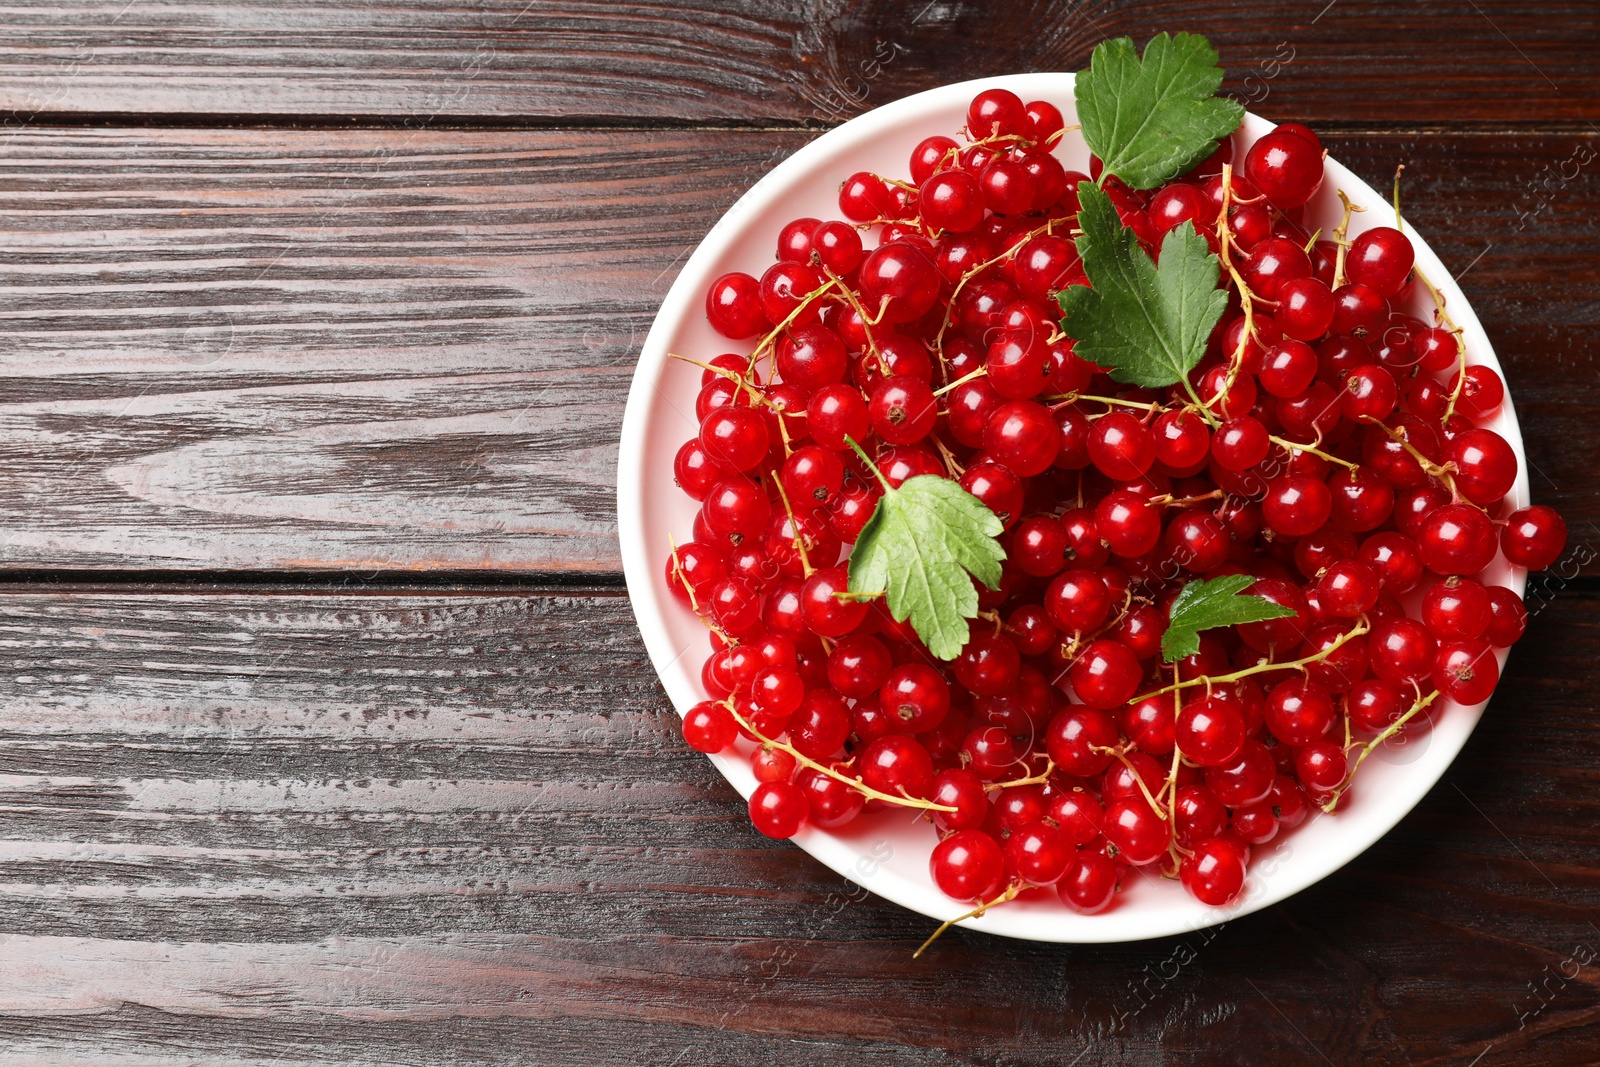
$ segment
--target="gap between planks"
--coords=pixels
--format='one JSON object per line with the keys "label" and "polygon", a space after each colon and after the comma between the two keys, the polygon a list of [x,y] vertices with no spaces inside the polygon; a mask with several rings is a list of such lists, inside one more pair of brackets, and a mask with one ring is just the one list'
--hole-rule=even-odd
{"label": "gap between planks", "polygon": [[619,572],[601,572],[575,582],[570,574],[535,572],[528,573],[384,570],[360,572],[328,572],[168,571],[20,570],[0,573],[0,597],[15,595],[266,595],[395,596],[416,595],[594,597],[626,597],[625,577]]}
{"label": "gap between planks", "polygon": [[[8,129],[15,133],[33,129],[68,128],[258,129],[438,131],[492,132],[496,131],[711,132],[791,133],[796,132],[826,132],[840,124],[807,119],[752,118],[722,120],[630,117],[463,114],[433,117],[421,125],[410,115],[319,113],[295,114],[239,113],[37,112]],[[1320,135],[1352,137],[1460,136],[1521,137],[1600,135],[1600,128],[1592,123],[1550,123],[1511,127],[1470,122],[1423,125],[1318,123]]]}

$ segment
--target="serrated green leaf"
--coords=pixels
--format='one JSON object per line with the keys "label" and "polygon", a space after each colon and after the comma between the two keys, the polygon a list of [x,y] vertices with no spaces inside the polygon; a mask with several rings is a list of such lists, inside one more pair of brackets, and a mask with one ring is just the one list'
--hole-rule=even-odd
{"label": "serrated green leaf", "polygon": [[978,615],[978,597],[971,578],[998,589],[1005,552],[995,539],[1003,530],[1003,524],[988,507],[953,481],[934,475],[921,475],[905,481],[898,489],[887,488],[856,542],[849,561],[849,590],[854,593],[884,593],[891,616],[899,622],[907,619],[934,655],[945,660],[955,659],[968,640],[968,620]]}
{"label": "serrated green leaf", "polygon": [[1080,206],[1077,247],[1091,286],[1070,286],[1057,296],[1063,311],[1062,329],[1076,341],[1076,354],[1106,370],[1114,380],[1154,389],[1182,382],[1205,355],[1207,340],[1227,307],[1227,293],[1218,287],[1220,262],[1188,221],[1167,232],[1161,247],[1159,267],[1138,244],[1132,231],[1124,227],[1106,193],[1086,181],[1079,186]]}
{"label": "serrated green leaf", "polygon": [[1293,616],[1295,612],[1262,597],[1241,594],[1258,580],[1252,574],[1225,575],[1211,580],[1195,580],[1186,584],[1172,604],[1168,627],[1162,639],[1163,658],[1168,663],[1199,652],[1199,632],[1215,628]]}
{"label": "serrated green leaf", "polygon": [[1180,33],[1174,38],[1163,32],[1147,44],[1142,63],[1130,38],[1103,41],[1092,53],[1090,68],[1076,76],[1075,101],[1085,140],[1108,172],[1136,189],[1153,189],[1194,167],[1214,151],[1218,140],[1238,128],[1245,112],[1241,104],[1215,95],[1224,77],[1215,51],[1204,36]]}

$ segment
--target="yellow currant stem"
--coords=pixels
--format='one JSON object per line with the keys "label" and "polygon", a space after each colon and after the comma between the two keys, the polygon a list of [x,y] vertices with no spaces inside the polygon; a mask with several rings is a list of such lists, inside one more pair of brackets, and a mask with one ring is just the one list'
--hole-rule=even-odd
{"label": "yellow currant stem", "polygon": [[688,595],[692,610],[698,617],[700,613],[694,589],[684,574],[677,544],[674,537],[669,533],[669,542],[673,564],[673,570]]}
{"label": "yellow currant stem", "polygon": [[[1091,750],[1095,752],[1110,754],[1125,766],[1133,777],[1144,797],[1150,805],[1153,811],[1164,821],[1168,818],[1167,810],[1151,793],[1142,778],[1127,757],[1125,751],[1122,747],[1095,746]],[[1166,784],[1163,783],[1163,792]]]}
{"label": "yellow currant stem", "polygon": [[1262,672],[1300,669],[1307,665],[1324,660],[1344,644],[1358,636],[1367,633],[1370,628],[1366,621],[1360,621],[1350,630],[1342,634],[1326,648],[1314,654],[1291,661],[1262,663],[1227,674],[1215,676],[1201,676],[1191,679],[1176,681],[1172,685],[1134,697],[1134,702],[1199,685],[1227,684]]}
{"label": "yellow currant stem", "polygon": [[1363,416],[1362,419],[1380,428],[1392,440],[1402,445],[1408,454],[1412,456],[1426,473],[1444,481],[1451,490],[1452,494],[1456,496],[1452,469],[1438,464],[1429,459],[1410,443],[1402,430],[1390,426],[1370,416]]}
{"label": "yellow currant stem", "polygon": [[957,461],[954,455],[937,435],[930,435],[930,439],[937,449],[952,480],[958,480],[965,472],[965,467]]}
{"label": "yellow currant stem", "polygon": [[1146,503],[1151,506],[1164,506],[1183,507],[1209,500],[1222,499],[1227,495],[1225,491],[1219,489],[1203,494],[1179,498],[1175,498],[1168,494],[1151,498]]}
{"label": "yellow currant stem", "polygon": [[[1175,741],[1170,771],[1162,791],[1167,798],[1167,819],[1170,830],[1169,852],[1174,852],[1177,847],[1176,837],[1177,829],[1176,793],[1178,772],[1180,768],[1181,756],[1180,748]],[[1173,666],[1174,683],[1179,681],[1180,661],[1174,661]],[[1181,703],[1176,697],[1173,702],[1174,706],[1175,718],[1181,713]]]}
{"label": "yellow currant stem", "polygon": [[1335,268],[1332,288],[1336,289],[1345,284],[1345,268],[1348,245],[1347,234],[1353,212],[1365,212],[1365,208],[1355,205],[1341,188],[1337,194],[1343,206],[1343,216],[1339,226],[1334,233],[1336,248]]}
{"label": "yellow currant stem", "polygon": [[1440,424],[1448,423],[1453,416],[1466,382],[1467,358],[1466,346],[1463,332],[1454,322],[1447,311],[1445,298],[1419,267],[1414,269],[1414,274],[1428,291],[1435,304],[1437,321],[1455,336],[1458,348],[1458,372],[1456,381]]}
{"label": "yellow currant stem", "polygon": [[1049,232],[1054,220],[1028,232],[1003,252],[987,261],[976,265],[964,273],[953,289],[938,331],[932,345],[933,350],[940,354],[941,362],[943,359],[943,338],[951,322],[951,315],[966,284],[982,272],[1014,256],[1017,250],[1034,237]]}
{"label": "yellow currant stem", "polygon": [[715,634],[727,644],[734,643],[718,625],[708,618],[701,614],[692,585],[684,578],[681,560],[675,540],[669,533],[669,543],[671,550],[674,571],[678,576],[689,596],[691,607],[695,615],[709,631]]}
{"label": "yellow currant stem", "polygon": [[841,292],[863,323],[863,331],[867,344],[867,350],[878,361],[881,372],[887,376],[889,369],[882,358],[871,328],[876,323],[869,323],[867,314],[861,305],[857,294],[833,271],[824,265],[823,269],[826,277],[837,284]]}
{"label": "yellow currant stem", "polygon": [[1349,787],[1358,769],[1372,751],[1402,729],[1413,717],[1431,704],[1440,694],[1436,691],[1416,701],[1411,708],[1370,741],[1363,745],[1356,758],[1349,768],[1344,780],[1322,806],[1323,811],[1330,813],[1334,810],[1343,794]]}
{"label": "yellow currant stem", "polygon": [[919,958],[928,948],[952,926],[969,918],[980,917],[990,908],[1014,899],[1022,891],[1023,884],[1019,882],[1011,885],[1001,894],[992,900],[980,904],[975,908],[940,925],[935,931],[913,954],[913,959]]}
{"label": "yellow currant stem", "polygon": [[799,526],[795,519],[790,502],[780,476],[774,475],[774,481],[790,525],[794,532],[793,537],[793,543],[802,561],[804,577],[809,578],[814,572],[801,536]]}
{"label": "yellow currant stem", "polygon": [[1400,193],[1401,177],[1405,169],[1405,163],[1397,165],[1393,181],[1393,204],[1397,231],[1403,232],[1403,222],[1400,204]]}
{"label": "yellow currant stem", "polygon": [[1343,466],[1352,471],[1359,469],[1359,464],[1340,458],[1311,445],[1292,441],[1270,434],[1268,440],[1292,452],[1297,451],[1315,455],[1329,462]]}
{"label": "yellow currant stem", "polygon": [[[1255,337],[1254,296],[1233,262],[1232,253],[1232,235],[1228,225],[1228,209],[1235,200],[1232,189],[1232,166],[1224,163],[1221,179],[1223,198],[1218,217],[1217,230],[1220,263],[1227,272],[1238,291],[1245,323],[1238,346],[1230,359],[1228,373],[1220,390],[1209,402],[1203,401],[1189,389],[1200,407],[1201,414],[1211,426],[1219,424],[1213,413],[1226,399],[1241,370],[1249,343]],[[1187,377],[1183,382],[1188,389]]]}
{"label": "yellow currant stem", "polygon": [[749,392],[752,401],[756,404],[776,409],[764,394],[744,376],[728,368],[720,367],[674,353],[668,352],[668,358],[684,362],[733,381]]}
{"label": "yellow currant stem", "polygon": [[789,743],[775,740],[764,735],[739,713],[730,699],[721,702],[739,725],[755,738],[757,742],[786,752],[796,759],[799,764],[836,780],[854,789],[865,797],[898,806],[935,811],[955,812],[956,808],[916,798],[885,793],[868,786],[862,781],[843,774],[802,754]]}
{"label": "yellow currant stem", "polygon": [[933,391],[932,396],[938,397],[970,381],[987,374],[987,366],[983,365],[971,371],[945,386]]}
{"label": "yellow currant stem", "polygon": [[749,358],[750,367],[754,367],[762,355],[794,322],[815,300],[840,284],[836,278],[831,278],[804,296],[790,313],[764,337],[752,352]]}
{"label": "yellow currant stem", "polygon": [[1063,394],[1062,400],[1063,404],[1083,401],[1132,408],[1138,410],[1144,410],[1153,415],[1159,411],[1165,410],[1163,406],[1156,402],[1142,402],[1132,401],[1122,398],[1079,393]]}
{"label": "yellow currant stem", "polygon": [[1048,761],[1045,769],[1038,774],[1022,778],[999,782],[985,784],[985,790],[999,790],[1032,785],[1045,784],[1055,769],[1054,761]]}

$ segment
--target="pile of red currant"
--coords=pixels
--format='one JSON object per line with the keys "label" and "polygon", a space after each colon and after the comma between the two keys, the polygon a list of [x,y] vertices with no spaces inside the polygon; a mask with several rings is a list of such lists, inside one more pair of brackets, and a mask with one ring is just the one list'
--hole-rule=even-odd
{"label": "pile of red currant", "polygon": [[[894,807],[917,810],[939,836],[930,875],[946,895],[983,906],[1047,887],[1080,913],[1109,907],[1130,865],[1178,879],[1199,901],[1222,906],[1240,896],[1252,850],[1341,801],[1366,754],[1403,729],[1422,729],[1438,695],[1469,706],[1487,700],[1499,677],[1495,652],[1521,636],[1527,615],[1517,593],[1482,579],[1498,552],[1517,567],[1544,569],[1562,554],[1567,531],[1552,508],[1508,506],[1518,463],[1508,442],[1487,427],[1506,395],[1494,370],[1473,364],[1437,290],[1417,268],[1400,220],[1347,238],[1352,209],[1332,232],[1307,232],[1302,210],[1324,180],[1323,147],[1307,127],[1281,124],[1235,162],[1231,138],[1188,174],[1146,193],[1099,172],[1067,173],[1052,151],[1066,130],[1058,108],[993,88],[973,99],[961,140],[931,135],[912,152],[908,181],[858,172],[839,187],[840,220],[795,218],[777,234],[776,261],[760,277],[730,272],[713,283],[704,304],[711,325],[743,350],[700,359],[699,432],[675,454],[675,482],[701,506],[690,537],[663,547],[669,587],[711,630],[705,701],[687,710],[682,731],[695,750],[720,753],[744,737],[757,786],[748,804],[754,826],[776,839]],[[1149,390],[1121,384],[1076,354],[1055,296],[1088,280],[1075,243],[1081,182],[1098,182],[1139,244],[1155,256],[1167,231],[1190,222],[1217,255],[1229,303],[1201,362],[1180,386]],[[966,648],[946,664],[876,597],[849,592],[846,556],[884,491],[923,474],[953,479],[1003,521],[1004,574],[997,590],[982,588]],[[1248,593],[1289,610],[1287,617],[1204,631],[1197,652],[1168,664],[1161,653],[1172,601],[1189,581],[1249,574]]]}

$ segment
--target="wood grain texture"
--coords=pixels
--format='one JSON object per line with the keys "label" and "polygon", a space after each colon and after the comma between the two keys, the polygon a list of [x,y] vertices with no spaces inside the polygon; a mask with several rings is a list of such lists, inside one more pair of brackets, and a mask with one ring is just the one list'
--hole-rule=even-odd
{"label": "wood grain texture", "polygon": [[[36,130],[18,136],[0,160],[0,227],[9,250],[0,269],[10,301],[0,312],[0,559],[7,568],[615,571],[613,476],[620,414],[639,345],[677,266],[725,208],[761,173],[811,135],[768,131],[354,131]],[[1593,177],[1600,135],[1434,135],[1330,136],[1331,151],[1377,183],[1405,161],[1407,214],[1458,272],[1503,361],[1526,428],[1536,497],[1561,506],[1584,540],[1596,530],[1591,413],[1600,401],[1594,294],[1600,281],[1600,185]]]}
{"label": "wood grain texture", "polygon": [[678,738],[621,598],[505,595],[0,594],[0,648],[15,665],[0,684],[0,1065],[91,1061],[142,1064],[745,1064],[781,1055],[786,1063],[972,1064],[1408,1063],[1489,1064],[1587,1064],[1600,1037],[1600,965],[1561,963],[1600,950],[1600,848],[1592,786],[1600,739],[1586,695],[1570,686],[1600,639],[1600,598],[1589,584],[1558,596],[1539,614],[1480,730],[1442,784],[1370,854],[1293,900],[1209,934],[1124,946],[1049,947],[954,931],[921,963],[909,958],[930,924],[839,879],[796,849],[755,835],[734,792]]}
{"label": "wood grain texture", "polygon": [[492,1],[459,6],[415,0],[353,6],[318,0],[288,4],[170,3],[140,0],[73,5],[23,0],[6,5],[0,25],[0,107],[20,117],[43,114],[357,116],[418,126],[461,120],[768,122],[827,124],[902,95],[951,81],[1023,70],[1080,70],[1097,40],[1128,34],[1142,42],[1159,31],[1190,27],[1211,35],[1230,71],[1229,92],[1306,121],[1410,126],[1470,122],[1520,128],[1530,121],[1587,124],[1600,120],[1600,75],[1591,59],[1600,37],[1592,5],[1584,0],[1414,3],[1225,0],[1198,10],[1175,0],[1087,0],[1066,4],[1026,0],[779,0],[697,0],[685,4]]}

